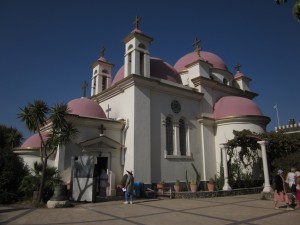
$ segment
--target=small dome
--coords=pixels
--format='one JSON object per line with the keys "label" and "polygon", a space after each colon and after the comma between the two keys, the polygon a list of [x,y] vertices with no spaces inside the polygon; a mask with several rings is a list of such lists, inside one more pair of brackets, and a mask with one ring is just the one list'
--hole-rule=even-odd
{"label": "small dome", "polygon": [[143,32],[137,28],[134,29],[134,31],[133,29],[131,33],[138,33],[143,34]]}
{"label": "small dome", "polygon": [[[41,146],[41,141],[40,137],[38,133],[37,133],[33,135],[27,139],[26,140],[21,146],[21,148],[40,148]],[[49,138],[47,137],[48,133],[46,132],[41,132],[43,140],[47,141],[46,140]]]}
{"label": "small dome", "polygon": [[94,101],[90,99],[86,98],[77,98],[79,99],[70,100],[72,101],[68,102],[69,114],[72,114],[81,116],[85,117],[102,118],[106,118],[106,116],[102,108]]}
{"label": "small dome", "polygon": [[[181,78],[179,74],[171,65],[164,61],[158,58],[151,57],[150,60],[150,73],[151,77],[155,77],[161,79],[167,80],[175,83],[182,84]],[[112,83],[112,85],[121,80],[124,78],[124,66],[122,66],[117,73]]]}
{"label": "small dome", "polygon": [[98,61],[107,62],[107,60],[104,56],[100,56],[100,59],[99,57]]}
{"label": "small dome", "polygon": [[187,54],[178,60],[174,66],[175,69],[179,72],[180,72],[186,69],[186,66],[200,59],[201,60],[209,63],[212,64],[213,68],[221,69],[224,70],[228,70],[228,69],[223,60],[218,56],[210,52],[200,51],[200,56],[199,58],[198,52],[192,52]]}
{"label": "small dome", "polygon": [[235,116],[263,116],[262,112],[261,111],[254,101],[251,100],[246,98],[234,96],[227,96],[221,98],[215,103],[214,108],[214,117],[215,119],[219,119],[224,117]]}
{"label": "small dome", "polygon": [[235,79],[242,77],[246,77],[245,76],[242,72],[238,71],[237,72],[234,76]]}

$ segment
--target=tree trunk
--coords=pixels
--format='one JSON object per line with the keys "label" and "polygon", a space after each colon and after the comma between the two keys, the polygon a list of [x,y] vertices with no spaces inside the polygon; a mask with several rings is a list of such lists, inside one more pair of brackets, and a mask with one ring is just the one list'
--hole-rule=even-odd
{"label": "tree trunk", "polygon": [[42,198],[43,191],[45,182],[45,176],[47,165],[47,157],[45,157],[44,161],[42,161],[43,166],[42,171],[41,177],[41,181],[38,195],[37,204],[37,205],[41,202]]}

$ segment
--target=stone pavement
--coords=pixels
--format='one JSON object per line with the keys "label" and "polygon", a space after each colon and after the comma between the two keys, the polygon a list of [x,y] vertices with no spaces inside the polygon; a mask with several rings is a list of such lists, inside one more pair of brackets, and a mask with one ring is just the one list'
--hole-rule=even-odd
{"label": "stone pavement", "polygon": [[31,209],[17,209],[6,207],[0,207],[0,224],[7,225],[13,225],[17,224],[30,225],[34,224],[45,225],[57,225],[61,224],[66,225],[70,224],[81,225],[105,224],[109,225],[133,225],[172,224],[172,225],[181,224],[187,225],[194,224],[219,225],[223,224],[234,225],[281,225],[285,224],[294,225],[299,225],[300,217],[300,209],[289,211],[284,208],[277,210],[273,209],[273,200],[260,200],[261,194],[209,198],[185,199],[139,199],[135,201],[133,205],[125,205],[119,200],[94,203],[78,204],[72,208],[61,208],[49,209],[45,208]]}

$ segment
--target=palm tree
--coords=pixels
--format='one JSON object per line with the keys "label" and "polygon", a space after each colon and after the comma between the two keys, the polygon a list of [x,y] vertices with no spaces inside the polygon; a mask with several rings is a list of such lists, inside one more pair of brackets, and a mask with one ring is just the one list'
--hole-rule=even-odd
{"label": "palm tree", "polygon": [[[295,0],[295,3],[293,7],[292,12],[293,16],[300,22],[300,0]],[[287,2],[287,0],[276,0],[274,1],[278,4],[282,4]]]}
{"label": "palm tree", "polygon": [[[22,109],[20,108],[21,112],[18,114],[18,118],[25,123],[28,130],[38,134],[40,138],[41,142],[40,149],[40,157],[43,168],[42,169],[41,180],[37,202],[39,204],[41,200],[45,182],[45,175],[47,166],[48,158],[56,152],[59,145],[63,145],[69,143],[74,136],[78,133],[77,129],[69,122],[67,121],[65,116],[68,112],[68,108],[66,104],[56,104],[52,107],[48,107],[48,105],[42,100],[36,100],[32,103],[30,103]],[[42,132],[47,124],[51,127],[47,129],[47,136],[43,138]]]}
{"label": "palm tree", "polygon": [[11,149],[13,149],[15,147],[20,145],[22,140],[23,140],[23,136],[22,133],[19,132],[16,128],[10,127],[9,133],[7,133],[7,141],[10,145]]}

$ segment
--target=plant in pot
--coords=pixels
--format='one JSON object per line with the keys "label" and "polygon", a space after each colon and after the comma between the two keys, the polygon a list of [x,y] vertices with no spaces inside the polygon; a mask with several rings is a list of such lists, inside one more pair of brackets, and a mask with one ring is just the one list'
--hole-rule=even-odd
{"label": "plant in pot", "polygon": [[174,188],[175,192],[180,192],[180,181],[178,180],[177,179],[174,185]]}
{"label": "plant in pot", "polygon": [[157,188],[159,192],[164,192],[164,190],[165,182],[163,181],[159,181],[161,182],[157,183]]}
{"label": "plant in pot", "polygon": [[198,188],[196,180],[191,180],[190,184],[191,192],[197,192],[197,188]]}
{"label": "plant in pot", "polygon": [[215,180],[212,178],[210,178],[207,184],[208,191],[212,192],[215,191]]}

